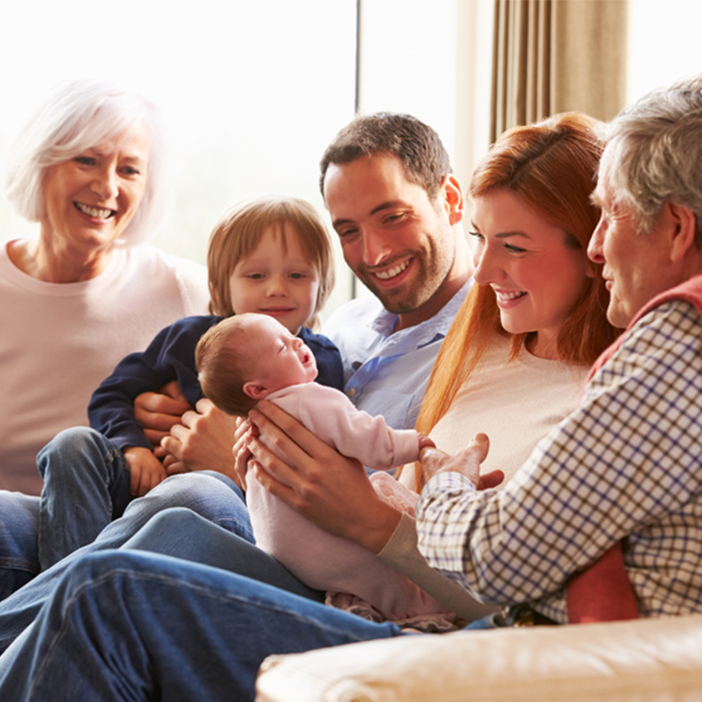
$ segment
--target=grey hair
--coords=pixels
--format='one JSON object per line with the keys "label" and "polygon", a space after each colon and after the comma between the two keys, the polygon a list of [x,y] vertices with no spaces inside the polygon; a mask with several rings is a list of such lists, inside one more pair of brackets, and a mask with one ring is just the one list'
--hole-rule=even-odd
{"label": "grey hair", "polygon": [[695,215],[699,237],[702,230],[702,75],[652,91],[624,110],[604,127],[604,137],[607,142],[607,172],[616,203],[631,207],[637,222],[639,232],[649,231],[666,201],[671,201],[689,208]]}
{"label": "grey hair", "polygon": [[116,245],[130,248],[152,236],[165,213],[169,198],[167,154],[161,117],[155,105],[139,95],[106,83],[86,80],[61,85],[33,115],[18,134],[7,155],[6,172],[6,195],[21,216],[30,221],[41,221],[45,215],[42,187],[45,172],[48,167],[71,159],[85,150],[123,133],[129,134],[144,127],[150,136],[150,150],[145,191],[138,208]]}

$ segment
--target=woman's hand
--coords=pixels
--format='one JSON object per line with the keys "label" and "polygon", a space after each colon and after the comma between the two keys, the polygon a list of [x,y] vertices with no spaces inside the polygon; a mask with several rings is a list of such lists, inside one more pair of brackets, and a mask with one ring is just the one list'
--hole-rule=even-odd
{"label": "woman's hand", "polygon": [[267,490],[324,530],[352,540],[376,553],[380,551],[393,533],[401,515],[376,494],[360,462],[343,456],[319,439],[295,419],[271,402],[262,401],[249,414],[249,421],[275,448],[284,459],[280,459],[263,445],[253,433],[248,436],[246,444],[254,459],[249,462],[249,467]]}
{"label": "woman's hand", "polygon": [[234,469],[238,478],[238,481],[242,489],[246,490],[246,474],[248,461],[253,457],[248,447],[249,437],[258,435],[258,431],[247,418],[238,418],[237,426],[234,433],[234,441],[232,449],[234,460]]}
{"label": "woman's hand", "polygon": [[147,439],[154,448],[155,455],[162,457],[164,453],[160,446],[161,442],[169,433],[173,425],[180,423],[182,415],[186,412],[193,409],[182,393],[177,381],[171,381],[158,392],[148,392],[140,394],[134,401],[134,411],[135,417],[141,424]]}
{"label": "woman's hand", "polygon": [[239,479],[234,469],[234,460],[232,450],[238,418],[228,415],[216,407],[209,399],[203,398],[197,404],[196,408],[185,412],[178,423],[172,425],[169,433],[161,440],[161,446],[166,453],[164,465],[169,475],[183,472],[203,470],[213,470],[221,472],[240,484]]}
{"label": "woman's hand", "polygon": [[503,472],[499,470],[493,471],[484,475],[480,475],[480,465],[488,455],[489,449],[489,438],[484,434],[480,433],[473,438],[466,449],[452,456],[434,448],[423,448],[420,454],[420,460],[422,467],[424,484],[437,473],[451,471],[460,473],[466,476],[478,490],[495,487],[501,483],[504,478]]}

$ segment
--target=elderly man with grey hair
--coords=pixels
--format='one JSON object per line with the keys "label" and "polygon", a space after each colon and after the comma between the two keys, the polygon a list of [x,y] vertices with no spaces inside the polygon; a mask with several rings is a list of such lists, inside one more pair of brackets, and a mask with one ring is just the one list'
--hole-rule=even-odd
{"label": "elderly man with grey hair", "polygon": [[[584,571],[609,549],[618,556],[621,540],[626,575],[633,591],[633,616],[675,615],[702,611],[701,453],[702,326],[702,76],[647,95],[609,124],[594,197],[603,214],[588,250],[591,260],[604,264],[603,274],[610,294],[608,321],[627,330],[593,367],[579,408],[539,444],[512,482],[501,493],[476,493],[467,474],[488,447],[480,440],[464,454],[439,462],[424,490],[418,516],[419,547],[433,568],[459,581],[484,600],[499,603],[527,603],[536,613],[564,623],[574,618],[565,594],[569,577]],[[631,616],[632,606],[624,604],[621,615]],[[460,534],[449,540],[443,537],[449,529]]]}
{"label": "elderly man with grey hair", "polygon": [[[647,617],[702,612],[702,475],[699,470],[702,375],[702,251],[699,247],[702,182],[702,77],[647,96],[612,122],[595,196],[604,213],[588,252],[593,260],[602,262],[611,297],[607,315],[614,324],[628,326],[622,337],[595,365],[578,408],[544,438],[503,491],[477,491],[477,469],[488,445],[479,435],[465,451],[452,457],[428,448],[422,460],[428,481],[422,492],[416,517],[421,549],[433,567],[461,583],[481,599],[512,608],[527,607],[536,615],[561,623],[569,621],[565,594],[570,580],[607,553],[622,554],[636,614]],[[3,699],[104,700],[168,698],[220,700],[253,698],[257,668],[267,655],[403,635],[397,624],[371,622],[231,573],[133,551],[109,552],[82,557],[69,569],[31,627],[0,658],[0,695]],[[281,428],[306,451],[305,440],[281,418]]]}

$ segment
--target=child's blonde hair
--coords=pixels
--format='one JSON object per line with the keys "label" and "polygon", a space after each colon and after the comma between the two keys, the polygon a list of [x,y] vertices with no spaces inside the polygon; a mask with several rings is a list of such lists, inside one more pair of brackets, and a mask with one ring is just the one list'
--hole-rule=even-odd
{"label": "child's blonde hair", "polygon": [[331,241],[328,231],[316,210],[312,205],[302,199],[270,196],[237,205],[228,211],[215,226],[210,236],[207,259],[211,314],[228,317],[234,314],[230,297],[230,278],[239,261],[253,252],[260,242],[266,229],[273,226],[277,236],[281,237],[284,251],[288,251],[284,224],[289,224],[298,236],[300,245],[318,274],[319,286],[314,314],[304,325],[313,329],[319,324],[318,316],[334,286],[334,271]]}

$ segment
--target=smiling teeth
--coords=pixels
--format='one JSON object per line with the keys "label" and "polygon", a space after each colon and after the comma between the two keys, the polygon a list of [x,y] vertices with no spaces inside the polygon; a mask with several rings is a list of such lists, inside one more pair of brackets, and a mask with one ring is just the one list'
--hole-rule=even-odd
{"label": "smiling teeth", "polygon": [[510,301],[518,298],[526,294],[526,293],[522,291],[508,292],[497,292],[496,290],[496,294],[499,300],[506,301]]}
{"label": "smiling teeth", "polygon": [[109,218],[112,214],[114,210],[93,207],[77,202],[76,205],[78,209],[87,215],[94,218],[105,219]]}
{"label": "smiling teeth", "polygon": [[408,267],[409,263],[410,262],[406,261],[386,271],[382,272],[375,272],[376,277],[382,280],[388,280],[394,278],[402,272]]}

